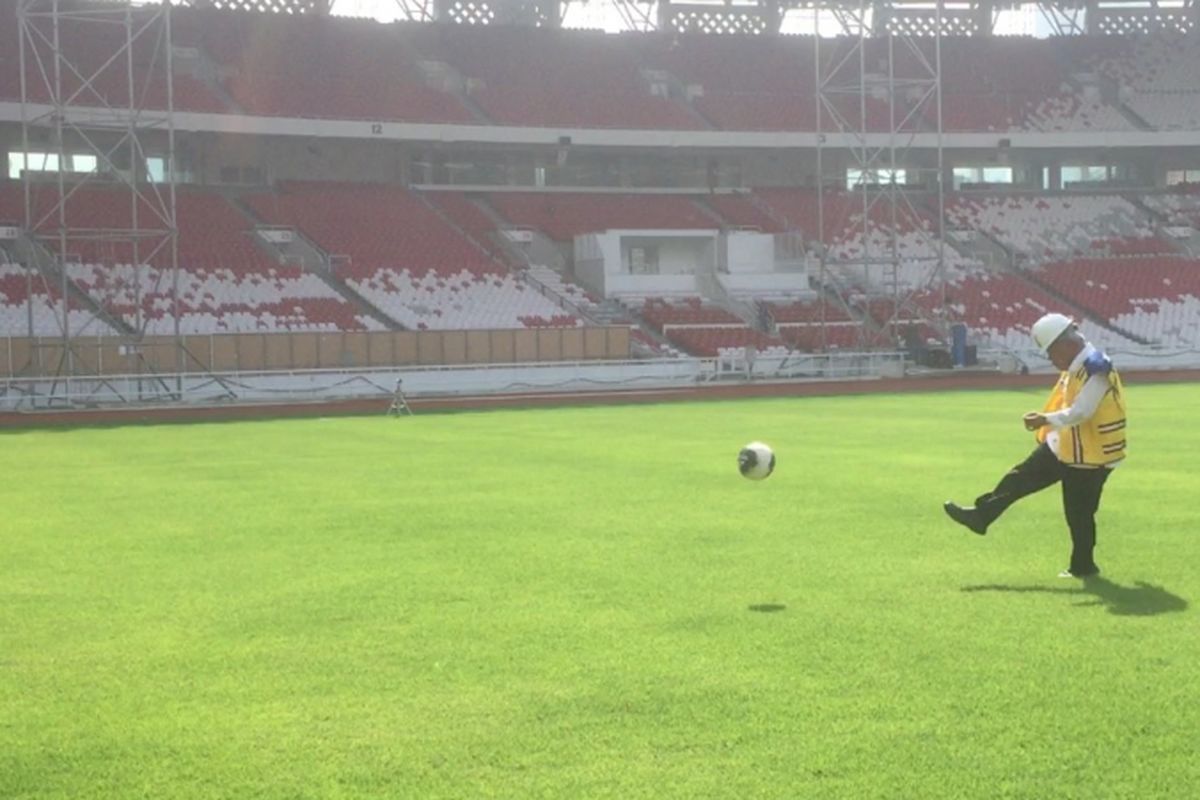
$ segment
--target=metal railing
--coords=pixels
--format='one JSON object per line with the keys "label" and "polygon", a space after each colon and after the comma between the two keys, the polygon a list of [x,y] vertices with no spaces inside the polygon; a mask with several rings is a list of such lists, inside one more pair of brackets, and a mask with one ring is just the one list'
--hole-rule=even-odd
{"label": "metal railing", "polygon": [[[866,380],[905,374],[905,354],[894,350],[869,352],[789,353],[767,356],[759,352],[752,361],[734,354],[720,358],[690,358],[395,367],[364,369],[312,369],[210,373],[198,372],[96,376],[21,377],[0,379],[0,412],[32,412],[89,408],[104,409],[144,407],[208,407],[363,400],[390,401],[397,378],[403,378],[406,393],[410,398],[626,391],[678,389],[724,382],[795,382]],[[1200,351],[1182,348],[1143,347],[1108,351],[1123,369],[1200,369]],[[1014,372],[1024,365],[1033,373],[1053,373],[1053,366],[1038,352],[981,347],[978,359],[1002,372]]]}
{"label": "metal railing", "polygon": [[902,352],[791,354],[771,357],[757,356],[750,374],[728,359],[690,358],[398,367],[367,369],[323,369],[217,373],[193,372],[135,375],[10,378],[0,380],[0,412],[40,411],[91,408],[202,406],[301,403],[390,398],[397,378],[403,378],[406,393],[411,397],[435,397],[685,388],[727,380],[746,381],[835,380],[875,378],[903,363]]}

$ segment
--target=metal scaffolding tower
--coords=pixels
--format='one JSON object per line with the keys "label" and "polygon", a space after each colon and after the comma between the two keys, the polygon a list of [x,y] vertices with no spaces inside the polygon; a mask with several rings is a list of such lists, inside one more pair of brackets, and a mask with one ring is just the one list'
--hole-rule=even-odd
{"label": "metal scaffolding tower", "polygon": [[[946,28],[938,1],[930,19],[908,24],[904,17],[879,18],[881,8],[863,0],[855,7],[836,1],[815,9],[838,17],[846,35],[835,39],[814,38],[819,281],[821,290],[852,314],[861,314],[859,345],[872,346],[897,342],[899,321],[928,319],[931,298],[942,316],[945,304],[944,173],[941,97],[941,38]],[[901,236],[914,230],[936,257],[913,259],[901,252]],[[919,151],[913,145],[917,135],[933,135],[937,146]],[[859,250],[849,250],[841,245],[847,237],[858,242]],[[920,280],[911,280],[915,271],[921,271]],[[847,175],[857,182],[848,188]],[[924,309],[914,302],[921,295]],[[877,317],[881,304],[887,313]]]}
{"label": "metal scaffolding tower", "polygon": [[[166,371],[182,371],[183,363],[179,325],[175,137],[170,5],[95,4],[76,0],[19,0],[17,8],[23,153],[24,227],[20,246],[31,290],[36,280],[55,301],[59,336],[35,349],[33,370],[60,378],[46,404],[59,405],[75,401],[71,382],[101,373],[94,350],[79,348],[82,337],[115,330],[119,335],[118,353],[138,372],[153,372],[140,354],[147,323],[142,294],[144,269],[153,263],[162,275],[169,275],[175,353],[155,360]],[[132,281],[106,280],[114,294],[106,299],[84,291],[71,277],[84,260],[112,270],[123,264],[131,265]],[[110,213],[94,219],[96,200],[86,194],[103,188],[103,202]],[[30,295],[29,336],[34,339],[33,308]],[[168,389],[159,380],[153,390],[160,396]],[[151,153],[161,170],[150,170]]]}

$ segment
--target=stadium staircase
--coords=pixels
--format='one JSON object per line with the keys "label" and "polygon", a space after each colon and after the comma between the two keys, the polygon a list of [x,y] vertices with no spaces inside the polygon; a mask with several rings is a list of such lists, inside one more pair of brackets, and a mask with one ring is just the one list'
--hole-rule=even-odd
{"label": "stadium staircase", "polygon": [[444,209],[430,199],[424,192],[414,190],[409,193],[444,222],[479,250],[482,254],[491,259],[496,260],[498,255],[502,256],[501,260],[510,268],[520,265],[516,262],[510,261],[504,256],[512,255],[503,250],[499,251],[488,242],[481,241],[479,237],[469,230]]}
{"label": "stadium staircase", "polygon": [[228,91],[222,82],[218,66],[200,47],[190,48],[176,48],[173,54],[173,64],[175,72],[189,75],[201,84],[226,107],[227,113],[238,114],[245,114],[245,110]]}
{"label": "stadium staircase", "polygon": [[[484,197],[472,197],[471,200],[478,209],[491,220],[495,227],[495,231],[492,235],[494,243],[523,268],[533,264],[539,264],[547,266],[564,275],[569,274],[568,256],[565,251],[540,231],[520,227],[515,225],[509,220]],[[527,230],[533,239],[524,247],[518,247],[503,232],[512,230]]]}
{"label": "stadium staircase", "polygon": [[476,123],[486,125],[495,125],[494,121],[476,101],[469,92],[466,78],[454,67],[444,61],[423,59],[416,62],[416,66],[427,84],[432,88],[454,95],[468,111]]}
{"label": "stadium staircase", "polygon": [[494,121],[487,115],[485,111],[477,102],[474,98],[464,91],[459,91],[454,94],[475,120],[481,124],[490,125],[495,125]]}
{"label": "stadium staircase", "polygon": [[1177,240],[1173,240],[1187,256],[1194,258],[1200,257],[1200,230],[1193,228],[1190,238],[1185,241]]}
{"label": "stadium staircase", "polygon": [[713,219],[714,225],[725,231],[739,227],[733,224],[716,208],[703,196],[690,197],[692,205],[698,209],[707,217]]}
{"label": "stadium staircase", "polygon": [[973,256],[985,263],[1002,270],[1010,269],[1016,260],[1016,255],[1012,248],[1007,245],[993,234],[985,230],[974,228],[975,236],[975,246],[976,252],[987,257],[982,259],[978,254]]}
{"label": "stadium staircase", "polygon": [[[539,242],[539,253],[556,256],[554,265],[547,265],[535,258],[532,253],[523,251],[498,231],[493,232],[489,242],[480,241],[480,232],[470,230],[439,204],[431,200],[430,195],[414,190],[413,194],[427,207],[458,232],[490,257],[501,262],[523,281],[569,314],[574,315],[588,324],[601,324],[592,314],[592,309],[583,306],[557,288],[552,282],[541,280],[531,268],[537,264],[548,266],[565,281],[570,281],[560,251],[547,239],[544,243],[548,250],[544,251]],[[494,223],[502,218],[484,199],[466,197],[467,202]]]}
{"label": "stadium staircase", "polygon": [[718,307],[733,314],[744,322],[748,327],[758,330],[764,329],[760,316],[756,307],[751,303],[734,296],[723,283],[717,270],[700,268],[696,272],[696,284],[700,291],[702,297]]}
{"label": "stadium staircase", "polygon": [[1120,100],[1120,84],[1110,76],[1078,62],[1064,49],[1053,50],[1053,58],[1059,63],[1064,77],[1063,84],[1070,87],[1072,94],[1076,97],[1084,97],[1086,85],[1094,86],[1099,92],[1099,100],[1105,105],[1117,112],[1137,130],[1153,131],[1153,127]]}
{"label": "stadium staircase", "polygon": [[[629,326],[633,332],[634,346],[650,357],[679,353],[677,346],[642,319],[638,314],[615,298],[598,298],[585,308],[536,277],[537,267],[556,273],[564,281],[573,281],[570,261],[563,248],[540,231],[515,226],[484,197],[470,197],[471,202],[495,224],[494,243],[519,261],[524,279],[562,307],[590,324],[606,326]],[[532,240],[523,247],[515,244],[502,232],[515,229],[528,231]]]}
{"label": "stadium staircase", "polygon": [[681,99],[677,99],[673,101],[682,108],[689,117],[696,121],[697,125],[703,129],[712,130],[718,130],[717,126],[710,120],[694,105],[689,101]]}
{"label": "stadium staircase", "polygon": [[[944,239],[946,246],[965,258],[971,259],[994,269],[1003,269],[1012,263],[1013,255],[1010,249],[997,239],[986,232],[975,228],[964,228],[953,222],[948,215],[943,215],[943,225],[945,233]],[[922,209],[929,213],[932,219],[936,219],[935,198],[930,198]],[[955,231],[969,234],[968,238],[961,238],[954,235]]]}
{"label": "stadium staircase", "polygon": [[592,312],[592,308],[586,308],[573,300],[557,289],[551,281],[539,278],[532,269],[519,273],[521,280],[534,288],[545,297],[555,303],[566,312],[577,317],[586,323],[594,325],[600,324]]}
{"label": "stadium staircase", "polygon": [[1120,87],[1114,79],[1101,75],[1098,79],[1102,100],[1122,115],[1136,129],[1144,131],[1154,131],[1155,127],[1120,100]]}
{"label": "stadium staircase", "polygon": [[751,204],[754,207],[777,225],[782,230],[800,230],[796,226],[792,225],[788,219],[778,211],[764,198],[756,192],[752,191],[743,195]]}
{"label": "stadium staircase", "polygon": [[946,246],[964,257],[978,262],[993,269],[1004,269],[1012,262],[1012,254],[1005,246],[992,237],[973,229],[968,232],[972,234],[969,239],[959,239],[952,234],[951,229],[947,228],[947,234],[945,238]]}
{"label": "stadium staircase", "polygon": [[[1153,131],[1157,129],[1134,110],[1121,101],[1121,85],[1117,83],[1115,79],[1101,71],[1091,73],[1091,79],[1100,91],[1100,99],[1108,106],[1117,110],[1129,124],[1141,131]],[[1058,58],[1063,61],[1063,66],[1068,71],[1076,68],[1065,54],[1058,53]],[[1069,82],[1076,91],[1081,91],[1080,80],[1073,75]]]}
{"label": "stadium staircase", "polygon": [[494,222],[496,229],[489,235],[494,248],[501,253],[505,261],[517,269],[526,269],[533,264],[545,265],[564,275],[569,274],[569,265],[564,250],[538,231],[527,231],[533,239],[523,246],[510,239],[506,232],[514,229],[485,198],[472,198],[473,204]]}
{"label": "stadium staircase", "polygon": [[642,68],[640,72],[648,92],[653,94],[652,87],[656,85],[665,86],[667,93],[667,98],[673,103],[683,109],[686,115],[694,121],[700,129],[711,130],[718,130],[717,126],[696,107],[688,98],[686,84],[676,76],[668,71],[661,69],[650,69]]}
{"label": "stadium staircase", "polygon": [[291,242],[274,244],[262,236],[261,232],[281,227],[265,224],[247,203],[238,198],[233,198],[230,203],[241,213],[254,223],[256,234],[254,241],[267,255],[280,264],[295,265],[316,276],[331,289],[362,314],[376,320],[390,330],[405,330],[404,326],[337,277],[336,271],[337,259],[323,250],[292,226],[287,228],[293,235]]}
{"label": "stadium staircase", "polygon": [[503,232],[516,228],[483,197],[470,197],[469,201],[494,224],[496,229],[491,235],[494,249],[500,253],[511,268],[518,272],[524,280],[565,310],[590,324],[611,324],[607,321],[622,313],[619,306],[602,308],[605,304],[601,303],[585,308],[556,289],[548,282],[540,280],[531,269],[536,266],[547,268],[560,276],[563,281],[572,282],[568,261],[561,248],[539,231],[528,230],[532,240],[522,248],[513,242]]}
{"label": "stadium staircase", "polygon": [[[21,262],[32,265],[49,281],[57,288],[63,286],[63,271],[57,257],[36,238],[22,232],[13,247],[14,253]],[[73,280],[68,279],[66,283],[70,302],[85,308],[92,314],[115,330],[129,336],[137,336],[141,333],[120,316],[110,313],[98,300],[78,286]]]}
{"label": "stadium staircase", "polygon": [[[1160,238],[1172,246],[1176,252],[1193,258],[1200,255],[1200,233],[1193,225],[1191,238],[1184,240],[1163,233]],[[1171,221],[1167,214],[1147,203],[1144,197],[1135,193],[1128,193],[1121,196],[1154,221],[1159,228],[1169,225]]]}
{"label": "stadium staircase", "polygon": [[1147,131],[1155,131],[1157,128],[1123,102],[1115,101],[1112,104],[1130,123],[1140,130]]}
{"label": "stadium staircase", "polygon": [[554,268],[560,273],[569,274],[572,270],[573,253],[560,246],[540,231],[531,230],[532,239],[529,243],[525,253],[529,262],[545,264]]}
{"label": "stadium staircase", "polygon": [[641,344],[651,351],[650,355],[659,355],[663,353],[680,354],[684,352],[677,343],[672,341],[661,331],[651,324],[633,304],[627,305],[616,299],[611,299],[607,301],[614,310],[613,314],[625,320],[623,324],[631,324],[635,332],[634,340],[636,344],[640,340]]}
{"label": "stadium staircase", "polygon": [[590,316],[600,325],[632,325],[637,323],[631,317],[627,309],[617,300],[610,298],[605,298],[596,304],[590,311]]}

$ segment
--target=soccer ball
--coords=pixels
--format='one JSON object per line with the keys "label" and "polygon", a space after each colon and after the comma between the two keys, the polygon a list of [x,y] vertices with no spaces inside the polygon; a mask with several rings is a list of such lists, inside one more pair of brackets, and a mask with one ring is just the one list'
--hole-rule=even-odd
{"label": "soccer ball", "polygon": [[738,454],[738,468],[743,477],[753,480],[762,480],[771,475],[776,465],[775,455],[769,446],[761,442],[756,441],[745,445]]}

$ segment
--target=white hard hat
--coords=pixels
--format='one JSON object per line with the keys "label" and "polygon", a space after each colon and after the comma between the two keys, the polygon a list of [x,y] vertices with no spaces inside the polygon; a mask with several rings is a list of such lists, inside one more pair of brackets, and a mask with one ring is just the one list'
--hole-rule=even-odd
{"label": "white hard hat", "polygon": [[1050,313],[1043,316],[1034,323],[1031,330],[1032,337],[1036,346],[1044,352],[1063,334],[1075,325],[1074,321],[1065,315],[1057,313]]}

